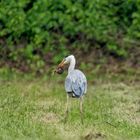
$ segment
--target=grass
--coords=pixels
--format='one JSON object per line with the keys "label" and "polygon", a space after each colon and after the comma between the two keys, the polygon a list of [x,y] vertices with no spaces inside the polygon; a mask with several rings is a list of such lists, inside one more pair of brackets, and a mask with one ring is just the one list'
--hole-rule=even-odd
{"label": "grass", "polygon": [[19,77],[20,78],[13,78],[7,79],[1,78],[0,81],[0,139],[3,140],[52,140],[73,140],[71,139],[80,140],[90,140],[94,139],[113,140],[123,139],[130,140],[135,140],[140,139],[140,88],[138,83],[129,84],[119,81],[119,82],[107,80],[102,81],[98,80],[94,83],[90,83],[88,87],[88,92],[84,99],[84,124],[82,125],[80,120],[79,105],[79,99],[71,99],[71,110],[68,119],[65,124],[63,120],[66,100],[66,95],[64,90],[63,83],[58,79],[54,80],[50,79],[48,80],[40,78],[35,79],[31,79]]}

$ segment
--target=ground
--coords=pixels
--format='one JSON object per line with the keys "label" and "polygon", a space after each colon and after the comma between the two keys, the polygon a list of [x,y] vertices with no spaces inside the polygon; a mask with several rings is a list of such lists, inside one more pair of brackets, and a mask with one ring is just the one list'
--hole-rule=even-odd
{"label": "ground", "polygon": [[82,124],[80,119],[79,104],[79,99],[71,99],[71,110],[69,114],[68,119],[66,123],[64,121],[64,115],[66,98],[66,94],[64,90],[63,82],[64,78],[54,80],[53,78],[48,79],[38,78],[25,78],[21,77],[17,78],[13,77],[8,79],[1,78],[0,81],[0,139],[5,140],[45,140],[73,140],[71,139],[80,140],[119,140],[117,139],[135,140],[140,139],[140,85],[136,82],[129,82],[129,83],[119,80],[120,81],[110,80],[103,80],[97,79],[96,81],[88,83],[88,91],[84,99],[84,124]]}

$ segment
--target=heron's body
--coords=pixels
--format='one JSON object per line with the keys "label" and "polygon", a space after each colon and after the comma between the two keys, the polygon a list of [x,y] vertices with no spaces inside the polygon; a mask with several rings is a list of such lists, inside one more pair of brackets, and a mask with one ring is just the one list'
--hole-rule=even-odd
{"label": "heron's body", "polygon": [[85,76],[83,72],[77,69],[75,69],[75,67],[76,61],[74,56],[72,55],[71,55],[67,57],[59,64],[59,67],[63,67],[65,63],[66,64],[69,64],[68,73],[68,74],[65,80],[65,89],[67,93],[67,97],[66,112],[66,116],[67,116],[69,108],[69,97],[73,97],[80,98],[80,105],[81,119],[83,123],[82,114],[83,110],[82,112],[83,97],[84,95],[87,91],[87,81]]}
{"label": "heron's body", "polygon": [[69,96],[76,97],[78,98],[82,96],[86,93],[87,89],[87,81],[85,75],[80,70],[76,69],[75,69],[70,72],[68,74],[65,80],[65,89]]}

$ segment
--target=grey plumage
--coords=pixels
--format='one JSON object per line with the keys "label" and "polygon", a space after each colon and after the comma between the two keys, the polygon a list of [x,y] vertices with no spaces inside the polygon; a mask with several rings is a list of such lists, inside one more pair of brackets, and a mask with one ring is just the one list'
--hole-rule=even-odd
{"label": "grey plumage", "polygon": [[87,81],[85,75],[79,70],[75,69],[71,71],[67,76],[65,80],[65,89],[68,94],[71,93],[72,93],[72,97],[80,97],[84,95],[86,93],[87,89]]}

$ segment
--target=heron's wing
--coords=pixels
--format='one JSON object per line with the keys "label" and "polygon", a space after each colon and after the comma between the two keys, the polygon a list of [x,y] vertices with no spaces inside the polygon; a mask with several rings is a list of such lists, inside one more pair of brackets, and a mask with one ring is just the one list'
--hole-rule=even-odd
{"label": "heron's wing", "polygon": [[80,71],[76,70],[74,71],[67,76],[65,82],[65,88],[66,92],[74,92],[75,95],[80,97],[81,96],[85,93],[86,93],[87,87],[87,81],[85,75]]}
{"label": "heron's wing", "polygon": [[79,79],[77,79],[74,81],[72,81],[72,89],[76,96],[82,96],[85,92],[86,83],[82,81],[78,78]]}
{"label": "heron's wing", "polygon": [[77,96],[82,96],[85,92],[86,94],[87,83],[86,79],[83,73],[78,71],[75,71],[72,76],[71,81],[71,86],[72,90],[75,94]]}

